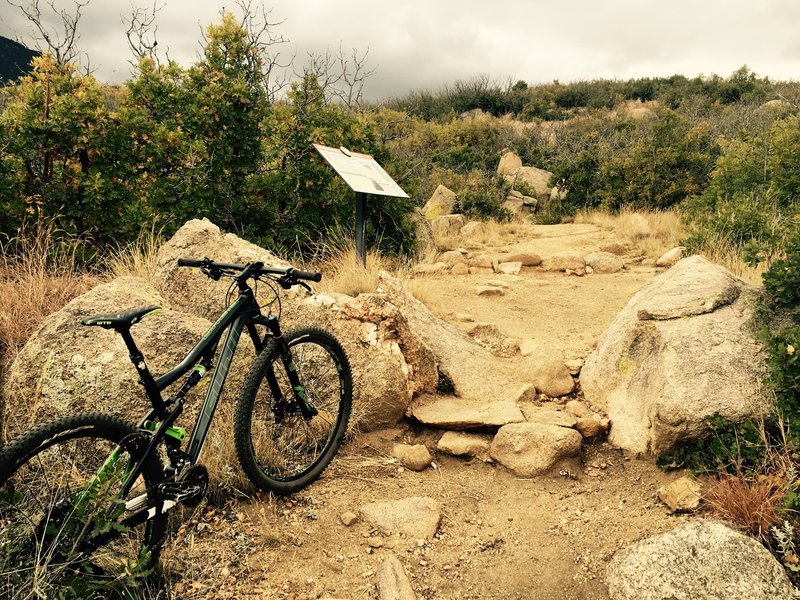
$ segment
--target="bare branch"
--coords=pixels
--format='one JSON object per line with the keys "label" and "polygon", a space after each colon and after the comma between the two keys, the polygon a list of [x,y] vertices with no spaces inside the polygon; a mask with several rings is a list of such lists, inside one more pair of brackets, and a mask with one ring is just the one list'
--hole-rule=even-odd
{"label": "bare branch", "polygon": [[158,0],[154,0],[151,8],[145,9],[132,4],[129,18],[122,15],[122,23],[127,26],[126,37],[130,48],[138,61],[146,57],[153,59],[156,63],[160,64],[156,48],[158,44],[156,18],[158,12],[164,8],[165,4],[158,5]]}
{"label": "bare branch", "polygon": [[[7,0],[8,4],[20,10],[34,28],[34,42],[38,50],[50,53],[59,65],[77,61],[81,54],[77,47],[77,43],[80,38],[78,25],[82,15],[82,9],[88,5],[90,0],[73,0],[72,10],[60,9],[55,6],[55,0],[46,0],[45,7],[46,15],[42,11],[42,4],[40,0]],[[46,22],[54,17],[58,20],[59,24],[55,26],[49,26]]]}

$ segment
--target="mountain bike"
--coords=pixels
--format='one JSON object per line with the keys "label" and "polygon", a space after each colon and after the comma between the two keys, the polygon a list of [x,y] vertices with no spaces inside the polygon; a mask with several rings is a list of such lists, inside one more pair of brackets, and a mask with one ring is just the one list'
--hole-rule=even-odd
{"label": "mountain bike", "polygon": [[[225,310],[180,363],[163,375],[153,376],[131,334],[132,326],[161,308],[152,306],[85,318],[82,324],[116,330],[122,337],[152,407],[135,427],[119,417],[101,413],[84,413],[56,419],[28,431],[0,450],[0,597],[50,596],[45,587],[49,576],[67,578],[71,591],[87,597],[96,593],[85,585],[104,586],[153,569],[166,535],[168,511],[177,506],[199,504],[208,487],[208,472],[198,461],[240,338],[246,330],[257,353],[236,402],[233,432],[237,457],[245,474],[259,489],[280,494],[294,493],[317,479],[335,457],[346,432],[352,401],[352,377],[346,352],[332,335],[318,328],[303,328],[283,333],[280,326],[280,290],[299,285],[311,291],[307,281],[319,282],[322,275],[289,268],[265,267],[263,263],[229,264],[206,259],[178,259],[178,266],[198,268],[211,279],[232,278]],[[209,371],[214,373],[190,436],[177,422],[191,391]],[[266,315],[257,301],[258,284],[270,286],[272,301]],[[183,378],[182,386],[165,399],[161,392]]]}

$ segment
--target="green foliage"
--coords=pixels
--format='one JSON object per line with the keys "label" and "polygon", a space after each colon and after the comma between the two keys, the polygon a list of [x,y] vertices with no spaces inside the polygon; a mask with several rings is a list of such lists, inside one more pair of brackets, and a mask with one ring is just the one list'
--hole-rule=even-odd
{"label": "green foliage", "polygon": [[706,418],[708,433],[701,438],[678,445],[674,450],[662,453],[657,459],[657,465],[664,469],[688,468],[697,473],[724,471],[734,474],[747,470],[757,470],[765,464],[766,448],[762,431],[758,424],[752,421],[745,421],[738,423],[731,423],[722,418],[718,413]]}
{"label": "green foliage", "polygon": [[[125,558],[115,553],[112,564],[105,560],[102,570],[86,553],[85,541],[115,531],[124,536],[130,530],[119,523],[118,518],[125,510],[125,501],[118,496],[121,482],[127,474],[129,466],[116,452],[84,488],[76,488],[60,505],[42,508],[52,511],[55,516],[64,511],[63,518],[55,518],[43,529],[35,557],[40,563],[32,569],[32,541],[27,534],[21,541],[10,538],[0,551],[0,564],[4,576],[19,591],[35,591],[31,596],[76,600],[87,598],[135,598],[143,580],[153,573],[149,549],[142,548],[137,557]],[[22,495],[6,489],[7,496],[2,499],[7,506],[22,502]]]}
{"label": "green foliage", "polygon": [[786,258],[775,260],[768,271],[764,273],[763,278],[764,286],[774,306],[794,308],[800,307],[800,233],[796,233],[787,244],[785,250]]}
{"label": "green foliage", "polygon": [[556,180],[563,181],[567,191],[566,203],[577,208],[601,207],[615,211],[623,207],[661,209],[672,207],[690,195],[698,193],[705,187],[716,156],[716,147],[711,137],[708,124],[703,122],[695,123],[669,109],[658,112],[655,119],[621,120],[611,124],[600,122],[600,118],[594,118],[575,124],[576,134],[584,140],[582,147],[553,167]]}
{"label": "green foliage", "polygon": [[[800,163],[800,121],[793,115],[775,122],[763,131],[724,141],[721,146],[722,152],[711,175],[711,181],[702,193],[687,200],[682,207],[689,234],[686,244],[693,249],[701,249],[711,241],[723,240],[732,248],[741,248],[751,241],[768,249],[781,250],[798,225],[795,218],[799,211],[800,185],[796,165]],[[764,254],[768,257],[773,253],[768,250]]]}

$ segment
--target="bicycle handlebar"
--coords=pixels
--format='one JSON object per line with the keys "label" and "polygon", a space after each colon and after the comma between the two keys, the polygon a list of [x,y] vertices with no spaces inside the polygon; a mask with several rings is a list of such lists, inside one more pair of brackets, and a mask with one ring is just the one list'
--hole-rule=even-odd
{"label": "bicycle handlebar", "polygon": [[[319,282],[322,278],[322,274],[318,272],[308,272],[290,267],[286,268],[276,267],[266,267],[262,266],[253,272],[253,276],[262,275],[275,275],[300,280],[306,280],[315,282]],[[244,264],[236,264],[216,262],[208,258],[199,259],[179,258],[176,265],[183,267],[198,267],[206,269],[238,271],[243,271],[251,265]]]}

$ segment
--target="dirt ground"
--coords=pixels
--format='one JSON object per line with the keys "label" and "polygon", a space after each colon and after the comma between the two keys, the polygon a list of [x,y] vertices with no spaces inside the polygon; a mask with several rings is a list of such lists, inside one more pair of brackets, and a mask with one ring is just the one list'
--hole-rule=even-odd
{"label": "dirt ground", "polygon": [[[181,598],[227,598],[350,599],[377,598],[374,581],[386,555],[396,554],[410,577],[418,599],[608,599],[604,580],[605,566],[616,551],[635,540],[676,527],[684,517],[671,515],[655,496],[658,488],[681,474],[660,472],[650,460],[627,456],[601,441],[584,445],[581,471],[521,480],[499,465],[435,454],[435,467],[419,473],[402,469],[391,456],[394,443],[425,443],[433,453],[441,432],[406,423],[395,429],[361,434],[350,440],[322,478],[303,492],[287,499],[261,497],[216,508],[204,506],[189,515],[163,557],[171,594]],[[544,341],[561,349],[567,359],[585,357],[603,331],[631,296],[657,273],[657,269],[631,264],[621,274],[576,276],[531,270],[518,275],[457,276],[440,275],[430,278],[435,291],[428,304],[435,314],[465,330],[474,322],[494,323],[506,336]],[[404,498],[430,495],[441,507],[442,522],[433,540],[407,539],[396,534],[377,531],[361,521],[345,527],[339,516],[372,501]],[[584,255],[611,241],[609,233],[591,225],[538,226],[531,237],[507,240],[490,252],[535,252],[545,256],[572,249]],[[505,297],[477,297],[475,287],[497,279],[509,286]]]}

